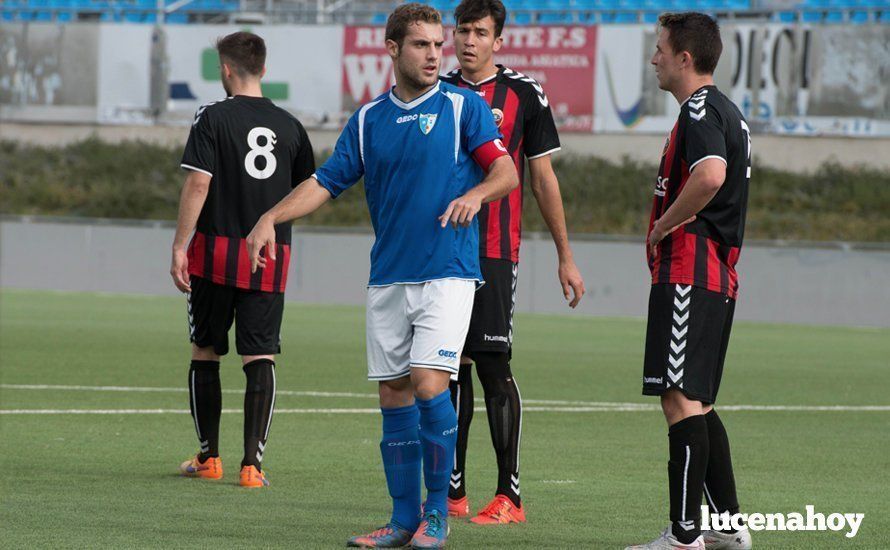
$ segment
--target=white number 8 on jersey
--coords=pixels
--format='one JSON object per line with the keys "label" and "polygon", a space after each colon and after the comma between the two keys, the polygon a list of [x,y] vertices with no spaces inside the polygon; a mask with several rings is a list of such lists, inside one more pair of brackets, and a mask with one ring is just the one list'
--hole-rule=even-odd
{"label": "white number 8 on jersey", "polygon": [[[244,162],[245,169],[250,176],[256,179],[267,179],[275,172],[277,165],[277,159],[272,153],[276,140],[276,134],[271,130],[264,127],[255,127],[249,133],[247,137],[247,141],[250,151],[246,156]],[[261,170],[257,169],[256,164],[256,160],[259,155],[265,159],[265,168]],[[257,139],[261,136],[265,138],[265,144],[260,146]]]}

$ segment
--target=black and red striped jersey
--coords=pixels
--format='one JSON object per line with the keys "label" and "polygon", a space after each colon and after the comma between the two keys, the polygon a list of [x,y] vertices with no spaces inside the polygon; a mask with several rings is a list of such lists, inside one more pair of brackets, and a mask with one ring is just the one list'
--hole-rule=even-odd
{"label": "black and red striped jersey", "polygon": [[285,291],[291,239],[291,224],[276,225],[277,262],[268,261],[266,268],[251,274],[245,239],[260,217],[289,193],[294,186],[311,176],[315,169],[312,147],[304,128],[295,117],[266,98],[235,96],[198,108],[181,161],[182,168],[211,175],[210,188],[198,220],[195,234],[188,248],[189,274],[210,280],[215,283],[245,289],[278,292]]}
{"label": "black and red striped jersey", "polygon": [[714,86],[706,86],[699,89],[681,105],[680,114],[665,144],[657,177],[652,211],[647,236],[654,224],[675,201],[697,165],[706,159],[718,159],[726,163],[726,176],[723,185],[709,203],[697,214],[694,221],[675,230],[660,243],[655,258],[646,252],[653,283],[670,283],[689,284],[725,294],[735,300],[739,287],[736,266],[742,245],[751,168],[751,151],[750,130],[739,109]]}
{"label": "black and red striped jersey", "polygon": [[473,83],[463,78],[459,68],[442,77],[444,81],[458,86],[471,89],[484,98],[491,108],[496,122],[503,136],[503,141],[516,166],[521,184],[506,197],[483,205],[478,215],[479,223],[480,257],[511,260],[518,263],[521,235],[521,219],[524,182],[525,160],[544,156],[560,150],[559,137],[547,97],[539,83],[523,74],[499,65],[497,73],[484,81]]}

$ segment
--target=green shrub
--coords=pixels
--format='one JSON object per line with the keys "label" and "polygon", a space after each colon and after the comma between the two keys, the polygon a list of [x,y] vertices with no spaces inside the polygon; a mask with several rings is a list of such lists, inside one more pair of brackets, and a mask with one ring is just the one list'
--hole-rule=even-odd
{"label": "green shrub", "polygon": [[[177,167],[182,149],[137,142],[110,143],[90,139],[61,147],[46,147],[0,141],[0,213],[9,214],[53,215],[137,219],[175,219],[184,172]],[[756,168],[751,184],[746,235],[750,239],[890,241],[890,172],[861,167],[848,169],[836,164],[825,164],[811,174],[799,174],[768,168]],[[616,163],[593,157],[558,155],[553,159],[564,200],[569,230],[573,233],[643,235],[648,221],[656,166],[626,160]],[[302,225],[341,226],[370,226],[363,192],[359,185],[298,223]],[[530,189],[525,189],[523,224],[524,230],[547,230]],[[328,151],[317,160],[322,162]]]}

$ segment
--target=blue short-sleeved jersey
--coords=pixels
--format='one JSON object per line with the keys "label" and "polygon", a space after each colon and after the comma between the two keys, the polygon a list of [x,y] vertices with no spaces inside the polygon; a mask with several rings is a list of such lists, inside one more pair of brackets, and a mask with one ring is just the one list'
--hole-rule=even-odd
{"label": "blue short-sleeved jersey", "polygon": [[434,88],[407,104],[389,92],[364,105],[351,117],[339,138],[332,156],[313,176],[335,198],[364,176],[367,203],[376,237],[371,253],[370,287],[402,283],[415,283],[446,278],[480,280],[477,220],[468,228],[441,228],[438,218],[451,202],[479,183],[484,175],[470,154],[478,147],[501,137],[488,105],[474,92],[439,82]]}

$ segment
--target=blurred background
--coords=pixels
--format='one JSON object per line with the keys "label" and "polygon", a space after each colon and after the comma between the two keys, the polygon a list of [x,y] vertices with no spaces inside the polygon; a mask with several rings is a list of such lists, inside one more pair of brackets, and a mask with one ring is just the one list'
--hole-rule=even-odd
{"label": "blurred background", "polygon": [[[721,24],[724,50],[716,75],[717,85],[741,108],[754,132],[754,163],[746,245],[739,267],[743,287],[738,316],[748,320],[889,326],[890,212],[890,0],[511,0],[499,62],[532,76],[544,86],[561,131],[563,150],[554,156],[578,260],[591,289],[579,313],[591,315],[644,315],[647,277],[642,246],[659,154],[679,109],[673,97],[659,90],[650,64],[659,12],[695,10],[713,14]],[[320,163],[328,155],[345,120],[357,106],[385,91],[392,83],[391,63],[383,50],[383,25],[395,3],[363,0],[3,0],[0,15],[0,210],[3,215],[1,280],[4,287],[174,294],[166,274],[168,250],[183,176],[177,165],[193,113],[202,103],[223,98],[214,39],[242,28],[261,34],[269,49],[264,94],[299,117],[308,129]],[[362,192],[352,192],[300,223],[288,299],[307,302],[363,304],[370,230]],[[565,312],[555,275],[555,253],[534,202],[526,192],[519,300],[519,311]],[[443,72],[457,66],[448,29]],[[450,28],[456,1],[435,1]],[[47,259],[65,257],[65,271]]]}

